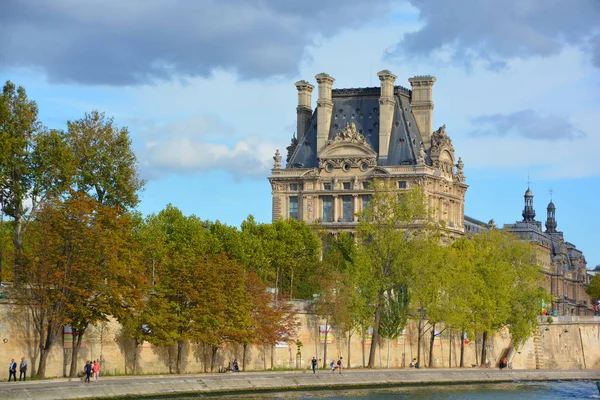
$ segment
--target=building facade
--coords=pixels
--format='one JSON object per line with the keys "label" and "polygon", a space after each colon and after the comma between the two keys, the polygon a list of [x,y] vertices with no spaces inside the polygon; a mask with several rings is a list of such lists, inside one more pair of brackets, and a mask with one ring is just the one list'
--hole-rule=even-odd
{"label": "building facade", "polygon": [[451,235],[461,235],[464,230],[464,198],[467,187],[463,171],[464,165],[461,159],[456,160],[453,146],[444,126],[433,130],[433,113],[432,88],[436,80],[433,76],[417,76],[409,79],[412,90],[394,84],[397,77],[385,69],[378,73],[380,87],[333,89],[334,78],[324,73],[316,75],[318,94],[316,111],[311,109],[311,97],[314,86],[305,81],[298,81],[297,133],[287,150],[285,167],[280,152],[276,152],[270,181],[272,188],[272,219],[293,218],[312,224],[319,223],[330,232],[353,231],[358,223],[360,214],[370,199],[372,193],[370,182],[375,179],[388,181],[394,187],[403,190],[418,185],[423,189],[429,205],[436,213],[437,218],[444,222]]}
{"label": "building facade", "polygon": [[543,288],[554,297],[552,308],[553,313],[559,315],[575,315],[579,316],[594,315],[593,306],[589,297],[585,291],[590,279],[586,267],[587,262],[581,251],[577,249],[575,245],[564,240],[563,232],[557,231],[556,208],[551,200],[547,207],[547,217],[544,231],[541,222],[534,219],[536,215],[533,203],[534,197],[533,192],[528,188],[524,196],[523,220],[512,224],[505,224],[503,229],[517,235],[523,240],[531,242],[535,245],[536,257],[543,267],[544,275]]}

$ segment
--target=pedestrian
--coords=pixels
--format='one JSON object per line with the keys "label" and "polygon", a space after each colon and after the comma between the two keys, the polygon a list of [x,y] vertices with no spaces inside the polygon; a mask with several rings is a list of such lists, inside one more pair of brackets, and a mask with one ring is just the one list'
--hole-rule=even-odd
{"label": "pedestrian", "polygon": [[20,382],[22,377],[23,381],[26,381],[26,375],[28,367],[27,360],[26,362],[25,357],[22,357],[21,360],[19,368],[20,372],[20,376],[19,380]]}
{"label": "pedestrian", "polygon": [[311,361],[312,371],[313,369],[313,374],[316,374],[317,365],[318,361],[317,361],[316,357],[313,357]]}
{"label": "pedestrian", "polygon": [[14,377],[14,381],[16,382],[16,373],[17,365],[14,359],[12,359],[10,364],[9,367],[9,376],[8,380],[10,383],[11,377]]}
{"label": "pedestrian", "polygon": [[90,361],[88,359],[84,368],[84,372],[86,376],[84,382],[86,383],[90,383],[90,378],[92,371],[92,366]]}
{"label": "pedestrian", "polygon": [[417,363],[417,359],[415,358],[413,358],[410,364],[410,367],[415,367],[415,366]]}
{"label": "pedestrian", "polygon": [[504,358],[502,358],[499,364],[499,369],[501,370],[507,367],[508,365],[507,360],[504,356]]}
{"label": "pedestrian", "polygon": [[335,361],[332,360],[330,364],[329,363],[331,370],[331,371],[333,374],[336,368],[336,366]]}
{"label": "pedestrian", "polygon": [[238,365],[237,359],[234,359],[234,360],[232,364],[232,372],[238,372],[238,373],[240,372],[239,367],[239,363]]}
{"label": "pedestrian", "polygon": [[93,375],[94,379],[94,381],[98,381],[100,369],[100,365],[99,361],[94,361],[92,368]]}
{"label": "pedestrian", "polygon": [[342,373],[343,365],[343,357],[340,357],[338,361],[337,362],[337,367],[339,370],[340,375]]}

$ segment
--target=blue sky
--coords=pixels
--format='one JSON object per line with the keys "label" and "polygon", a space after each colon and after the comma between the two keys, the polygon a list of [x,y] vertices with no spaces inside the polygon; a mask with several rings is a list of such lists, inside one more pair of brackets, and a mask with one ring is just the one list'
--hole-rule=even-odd
{"label": "blue sky", "polygon": [[466,214],[486,222],[493,218],[500,226],[520,219],[529,174],[538,220],[544,220],[552,189],[559,230],[585,253],[589,269],[600,263],[599,229],[600,165],[598,161],[600,114],[600,3],[596,0],[506,0],[502,2],[423,0],[399,1],[377,0],[317,1],[233,0],[211,1],[115,0],[78,2],[74,0],[28,1],[0,1],[0,79],[22,84],[38,103],[41,119],[48,127],[66,129],[66,121],[78,119],[95,108],[113,116],[118,125],[129,127],[143,176],[148,180],[139,209],[145,213],[159,212],[169,202],[190,214],[237,225],[251,213],[261,222],[271,220],[269,173],[275,148],[283,152],[295,130],[297,93],[293,83],[302,78],[314,83],[314,75],[325,71],[335,78],[334,88],[378,86],[377,71],[389,68],[398,78],[396,83],[407,87],[410,76],[430,74],[438,78],[433,90],[435,127],[445,124],[457,154],[464,159],[467,178]]}

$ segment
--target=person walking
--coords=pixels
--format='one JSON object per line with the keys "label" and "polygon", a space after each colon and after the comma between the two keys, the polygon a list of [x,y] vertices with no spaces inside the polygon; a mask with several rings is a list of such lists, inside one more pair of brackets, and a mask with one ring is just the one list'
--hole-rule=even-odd
{"label": "person walking", "polygon": [[26,381],[26,377],[28,366],[27,362],[25,359],[25,357],[22,357],[21,360],[19,368],[20,372],[19,382],[22,378],[23,381]]}
{"label": "person walking", "polygon": [[316,374],[317,365],[318,361],[317,361],[316,357],[313,357],[311,361],[311,363],[313,374]]}
{"label": "person walking", "polygon": [[84,382],[86,383],[90,383],[90,378],[92,371],[92,365],[90,361],[88,359],[84,368],[84,372],[86,375]]}
{"label": "person walking", "polygon": [[342,373],[343,365],[343,357],[340,357],[338,361],[337,362],[337,367],[339,370],[340,375]]}
{"label": "person walking", "polygon": [[99,361],[94,361],[92,368],[93,375],[94,379],[94,381],[98,381],[100,369],[100,365]]}
{"label": "person walking", "polygon": [[9,376],[8,380],[10,383],[11,377],[14,377],[14,381],[16,382],[16,373],[17,365],[14,359],[12,359],[10,364],[9,367]]}

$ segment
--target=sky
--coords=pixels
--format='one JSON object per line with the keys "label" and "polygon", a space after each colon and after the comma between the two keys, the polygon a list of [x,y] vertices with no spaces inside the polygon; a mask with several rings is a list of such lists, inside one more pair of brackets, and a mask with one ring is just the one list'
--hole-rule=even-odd
{"label": "sky", "polygon": [[531,186],[538,220],[544,221],[551,196],[555,204],[558,229],[585,254],[590,269],[600,263],[600,159],[600,0],[517,0],[491,1],[469,0],[343,0],[127,0],[1,0],[0,5],[0,81],[10,80],[24,87],[38,105],[42,122],[50,128],[66,129],[67,121],[81,119],[87,111],[99,110],[114,118],[117,125],[128,127],[146,185],[139,208],[144,214],[157,213],[170,203],[201,218],[238,225],[251,213],[260,222],[271,221],[271,189],[267,180],[276,148],[284,153],[296,128],[297,80],[304,79],[316,85],[314,76],[323,71],[335,78],[334,88],[378,86],[377,71],[389,69],[398,77],[395,83],[409,88],[408,77],[431,74],[438,79],[433,88],[434,126],[446,125],[457,155],[463,158],[468,185],[465,215],[500,225],[521,220],[525,190]]}

